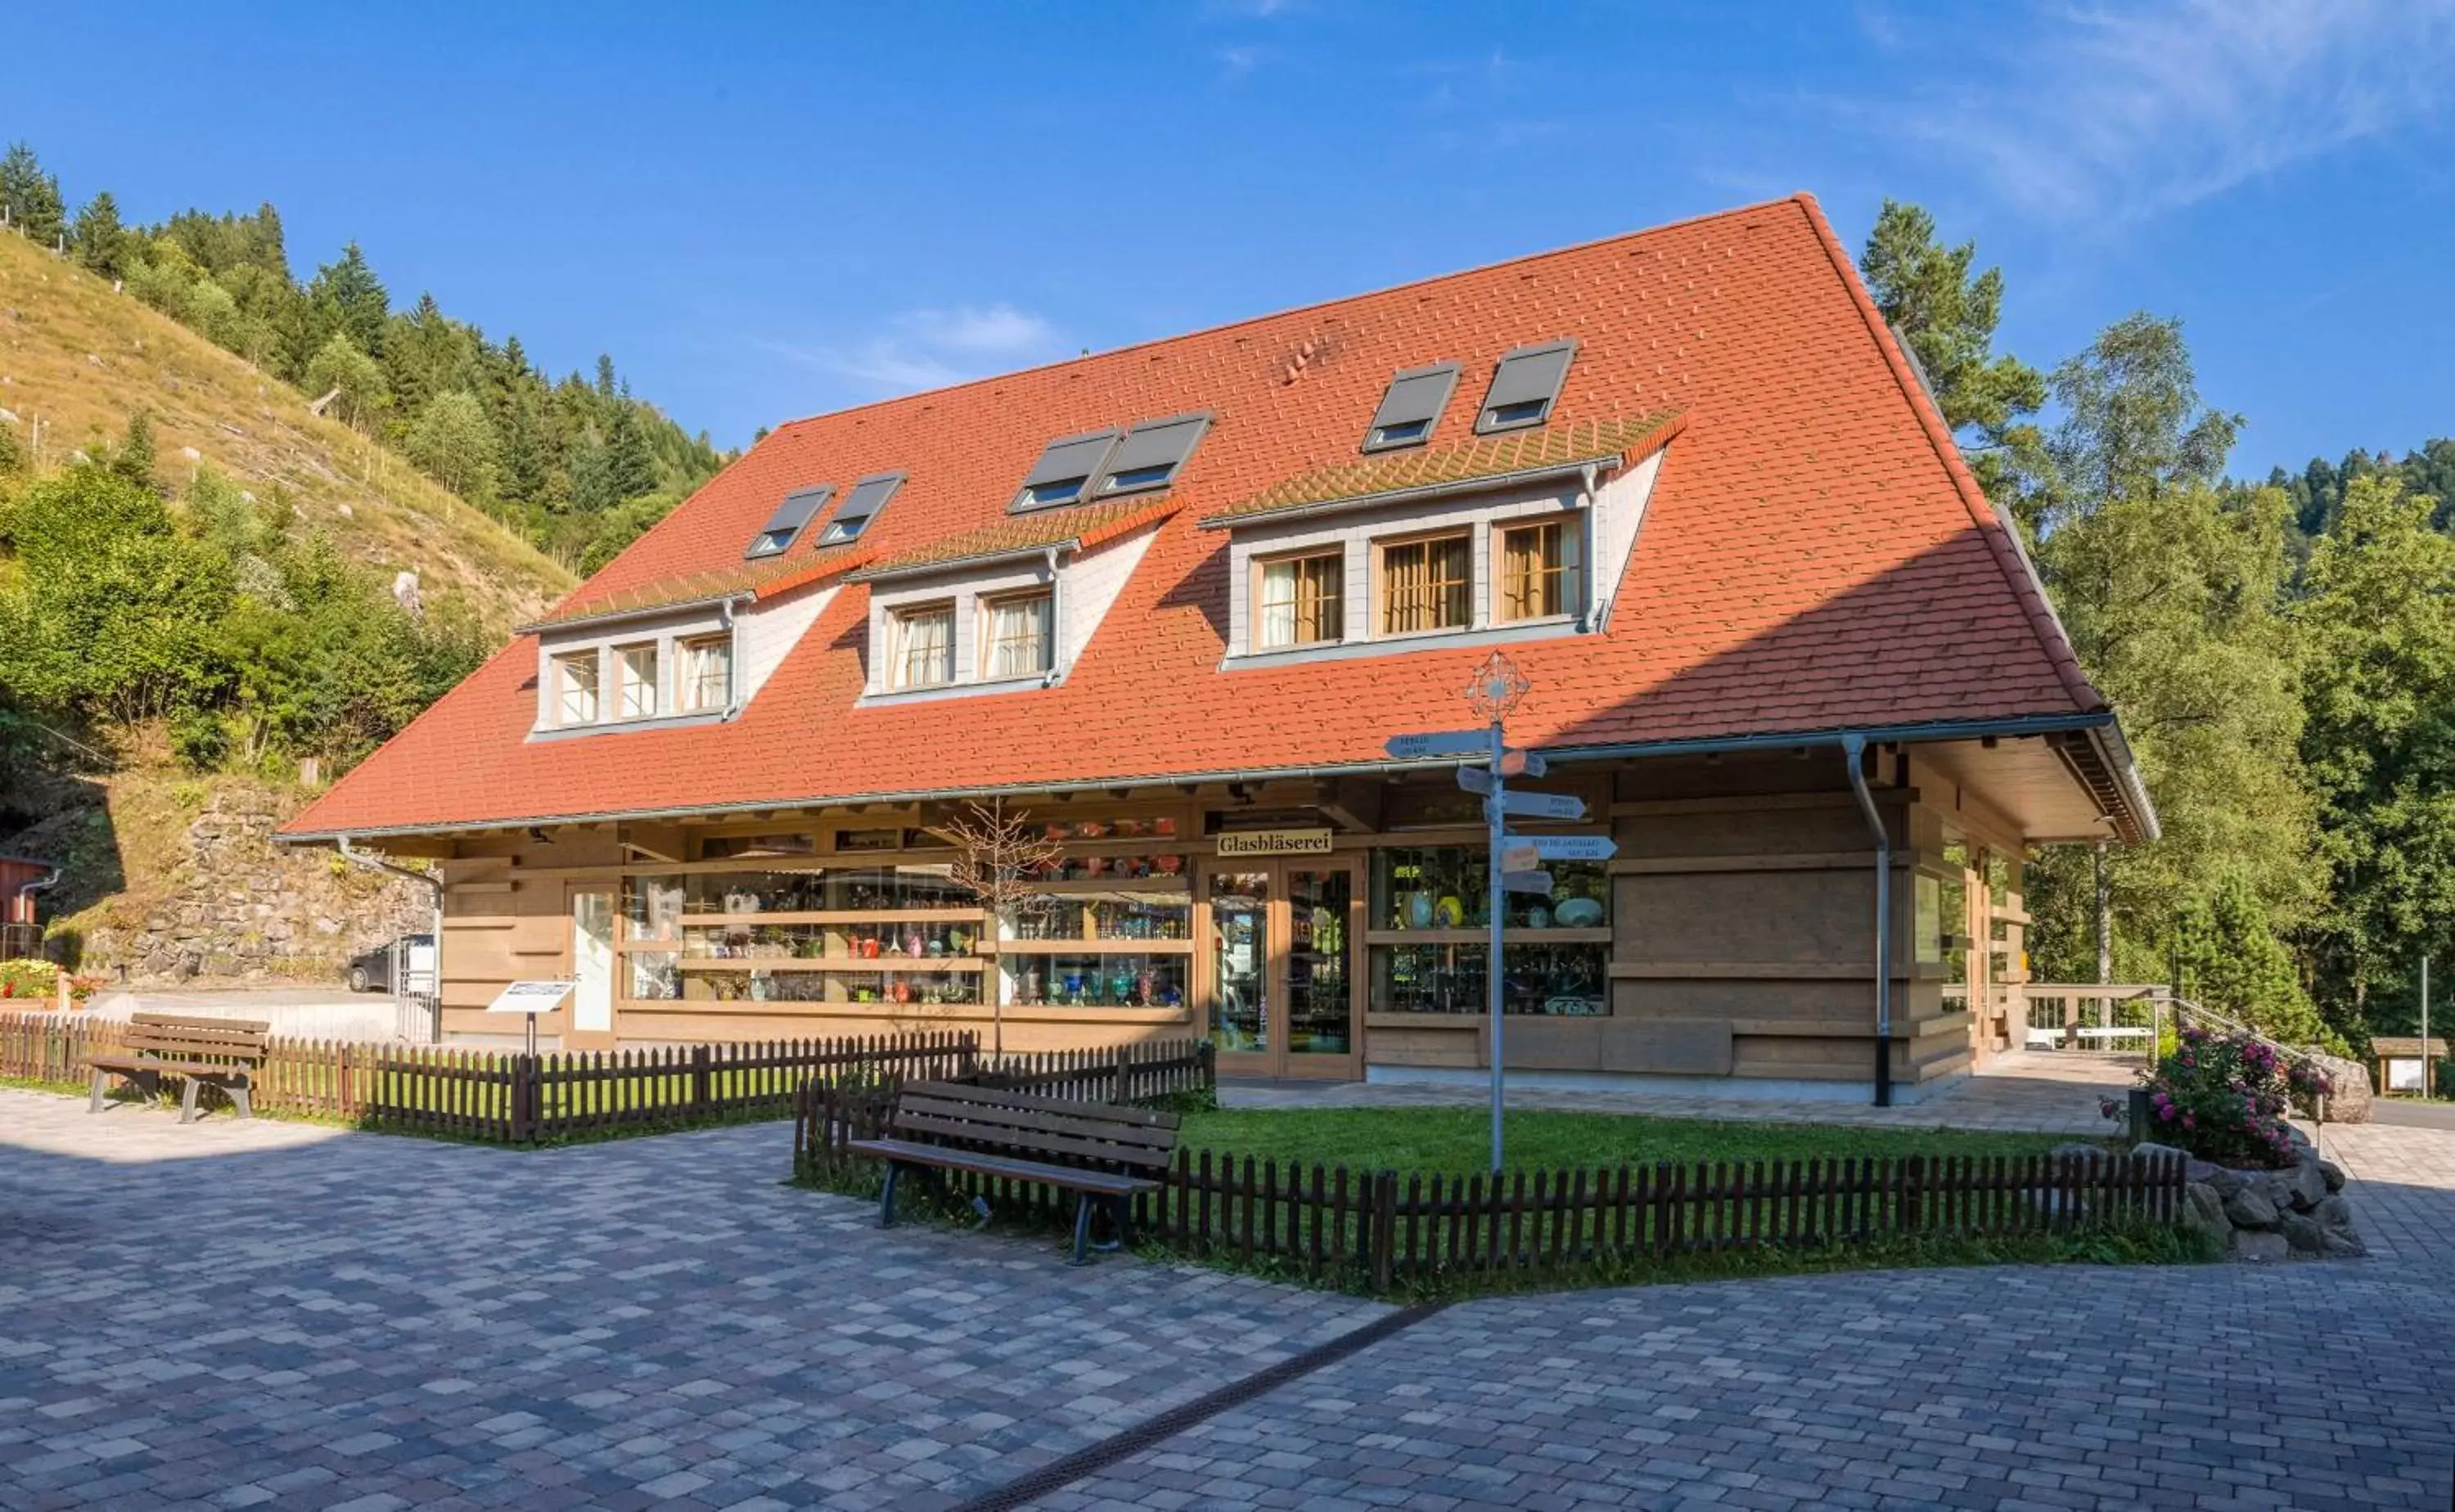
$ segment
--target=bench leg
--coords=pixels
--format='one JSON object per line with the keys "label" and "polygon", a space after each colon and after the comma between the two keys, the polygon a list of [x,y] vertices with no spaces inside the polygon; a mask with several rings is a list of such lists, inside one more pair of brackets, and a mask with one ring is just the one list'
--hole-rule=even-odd
{"label": "bench leg", "polygon": [[237,1118],[243,1119],[252,1119],[252,1094],[249,1080],[244,1077],[239,1077],[224,1084],[224,1090],[233,1102]]}
{"label": "bench leg", "polygon": [[899,1176],[902,1170],[900,1163],[889,1161],[887,1168],[881,1202],[880,1227],[884,1228],[892,1227],[895,1220],[895,1201]]}
{"label": "bench leg", "polygon": [[201,1079],[191,1077],[184,1079],[180,1122],[184,1124],[193,1122],[197,1117],[196,1107],[201,1082]]}
{"label": "bench leg", "polygon": [[1079,1195],[1075,1222],[1071,1263],[1077,1265],[1088,1264],[1089,1231],[1093,1199],[1089,1193]]}
{"label": "bench leg", "polygon": [[108,1079],[111,1073],[101,1068],[92,1068],[90,1108],[90,1113],[98,1113],[104,1108]]}

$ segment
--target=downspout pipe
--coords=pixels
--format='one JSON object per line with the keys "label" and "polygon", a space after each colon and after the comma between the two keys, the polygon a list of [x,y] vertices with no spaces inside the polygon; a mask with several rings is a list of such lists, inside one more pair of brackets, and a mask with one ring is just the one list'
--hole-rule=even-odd
{"label": "downspout pipe", "polygon": [[726,640],[726,703],[721,718],[722,722],[730,722],[739,716],[742,706],[741,692],[741,656],[734,598],[727,598],[720,604],[720,619]]}
{"label": "downspout pipe", "polygon": [[32,895],[48,890],[57,885],[64,876],[64,868],[55,865],[51,867],[46,876],[21,884],[16,890],[17,905],[15,912],[22,917],[22,921],[30,925],[35,922],[30,901]]}
{"label": "downspout pipe", "polygon": [[1874,1091],[1874,1106],[1892,1106],[1891,897],[1892,848],[1888,831],[1877,810],[1864,772],[1865,736],[1856,733],[1843,735],[1842,742],[1851,786],[1870,831],[1876,848],[1876,899],[1874,931],[1877,1013],[1877,1039]]}
{"label": "downspout pipe", "polygon": [[432,926],[435,997],[436,1005],[433,1026],[434,1039],[440,1042],[441,983],[443,979],[443,909],[444,884],[438,877],[402,867],[379,856],[356,849],[348,834],[336,837],[338,853],[345,858],[358,865],[415,881],[428,888],[432,895]]}

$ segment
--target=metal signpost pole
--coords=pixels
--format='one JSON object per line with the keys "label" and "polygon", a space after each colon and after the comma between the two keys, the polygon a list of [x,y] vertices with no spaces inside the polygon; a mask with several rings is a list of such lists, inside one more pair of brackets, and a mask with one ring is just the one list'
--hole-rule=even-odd
{"label": "metal signpost pole", "polygon": [[1503,722],[1496,715],[1491,725],[1490,771],[1492,780],[1486,805],[1488,824],[1488,939],[1487,984],[1491,1073],[1491,1163],[1495,1176],[1503,1169],[1504,1048],[1503,956],[1504,889],[1503,858],[1505,821],[1503,760],[1505,750]]}
{"label": "metal signpost pole", "polygon": [[2420,1021],[2422,1066],[2421,1094],[2425,1100],[2433,1096],[2434,1063],[2430,1049],[2429,957],[2425,954],[2421,959],[2420,989]]}

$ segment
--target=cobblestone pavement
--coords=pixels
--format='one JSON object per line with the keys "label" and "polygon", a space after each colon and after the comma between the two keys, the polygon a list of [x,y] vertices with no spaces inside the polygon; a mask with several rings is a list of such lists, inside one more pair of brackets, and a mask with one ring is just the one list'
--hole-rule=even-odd
{"label": "cobblestone pavement", "polygon": [[[1077,1272],[1051,1241],[872,1226],[865,1204],[776,1187],[786,1139],[775,1124],[524,1154],[219,1119],[182,1129],[171,1115],[0,1090],[0,1507],[658,1508],[945,1507],[1381,1315],[1380,1306],[1118,1258]],[[2375,1126],[2329,1129],[2379,1258],[2271,1267],[2046,1268],[1879,1273],[1559,1294],[1466,1303],[1043,1498],[1040,1508],[1865,1506],[2445,1507],[2455,1446],[2445,1361],[2455,1357],[2455,1133]]]}
{"label": "cobblestone pavement", "polygon": [[223,1117],[182,1127],[172,1114],[122,1105],[90,1118],[81,1099],[0,1089],[0,1508],[349,1507],[675,1508],[931,1505],[986,1488],[1379,1316],[1380,1305],[1121,1258],[1078,1271],[1056,1241],[875,1226],[870,1204],[778,1187],[789,1157],[789,1125],[767,1124],[523,1154]]}
{"label": "cobblestone pavement", "polygon": [[[2137,1080],[2139,1058],[2100,1052],[2037,1052],[2021,1050],[1998,1056],[1987,1067],[1918,1101],[1879,1108],[1870,1105],[1863,1088],[1836,1086],[1832,1099],[1745,1098],[1648,1089],[1635,1084],[1607,1091],[1570,1090],[1512,1081],[1508,1097],[1512,1108],[1916,1129],[1947,1128],[2103,1136],[2111,1132],[2099,1099],[2120,1095]],[[1481,1081],[1325,1083],[1286,1081],[1228,1081],[1220,1089],[1223,1105],[1247,1108],[1484,1106],[1489,1085]]]}
{"label": "cobblestone pavement", "polygon": [[2455,1501],[2455,1312],[2445,1301],[2455,1274],[2455,1134],[2404,1128],[2330,1126],[2329,1150],[2356,1176],[2351,1190],[2378,1255],[2368,1260],[2193,1267],[2059,1267],[1880,1273],[1562,1294],[1464,1304],[1256,1403],[1229,1412],[1034,1504],[1050,1512],[1081,1509],[1400,1506],[1461,1512],[1497,1507],[2431,1508]]}

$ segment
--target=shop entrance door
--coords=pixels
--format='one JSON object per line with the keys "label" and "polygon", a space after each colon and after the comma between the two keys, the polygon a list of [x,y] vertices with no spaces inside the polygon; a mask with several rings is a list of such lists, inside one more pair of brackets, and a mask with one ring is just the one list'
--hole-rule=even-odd
{"label": "shop entrance door", "polygon": [[1350,860],[1303,857],[1281,861],[1224,860],[1207,873],[1202,897],[1207,916],[1200,988],[1222,1075],[1356,1079],[1363,1066],[1360,933],[1362,895],[1360,869]]}

